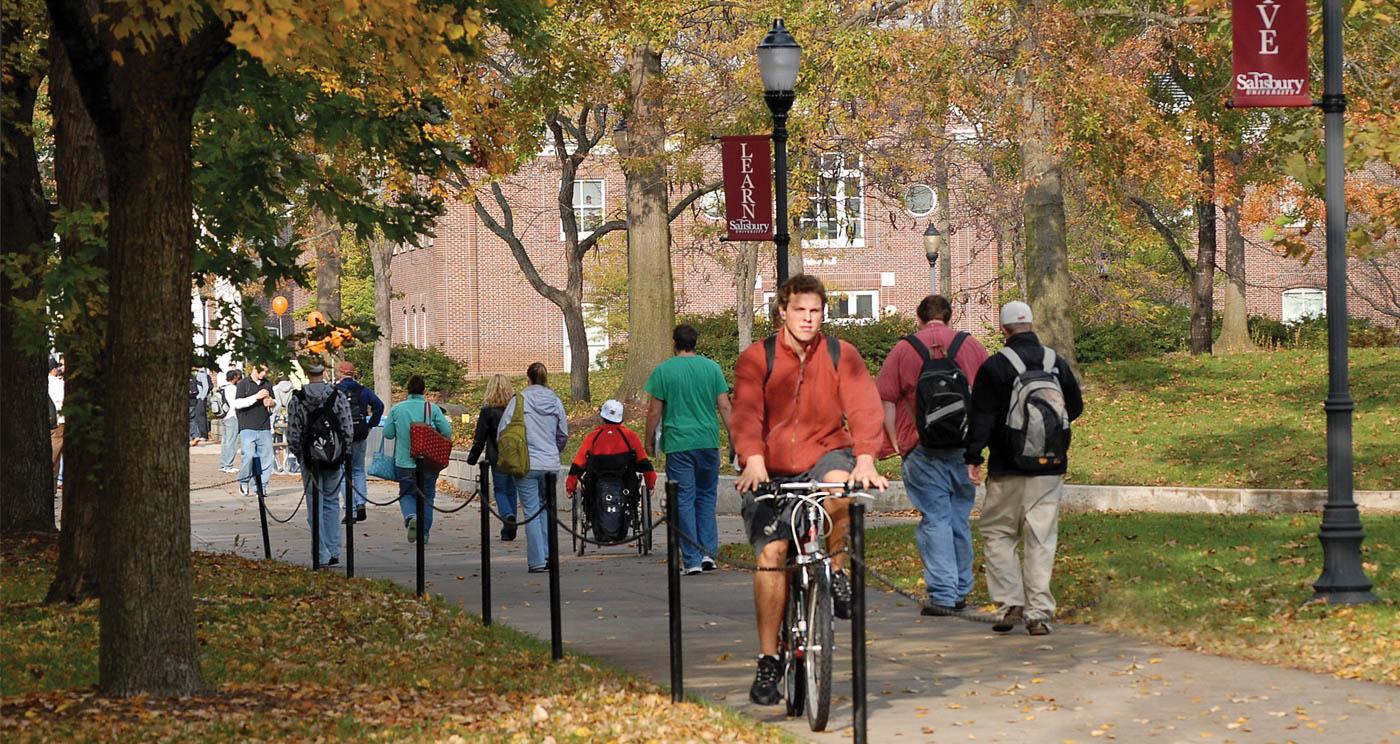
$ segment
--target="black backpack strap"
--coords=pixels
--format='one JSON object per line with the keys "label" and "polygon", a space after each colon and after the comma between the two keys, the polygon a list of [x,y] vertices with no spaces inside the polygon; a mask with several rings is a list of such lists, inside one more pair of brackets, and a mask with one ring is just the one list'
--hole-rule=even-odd
{"label": "black backpack strap", "polygon": [[903,340],[909,343],[920,355],[925,362],[931,361],[930,350],[921,340],[917,338],[915,334],[911,334],[904,337]]}
{"label": "black backpack strap", "polygon": [[840,340],[832,334],[824,334],[826,340],[828,352],[833,364],[834,368],[839,371],[841,352]]}
{"label": "black backpack strap", "polygon": [[766,364],[766,371],[764,379],[764,388],[772,374],[775,362],[777,335],[776,333],[767,337],[763,342]]}
{"label": "black backpack strap", "polygon": [[956,358],[961,346],[969,335],[967,332],[957,332],[952,343],[947,349],[945,353],[945,357],[955,362]]}

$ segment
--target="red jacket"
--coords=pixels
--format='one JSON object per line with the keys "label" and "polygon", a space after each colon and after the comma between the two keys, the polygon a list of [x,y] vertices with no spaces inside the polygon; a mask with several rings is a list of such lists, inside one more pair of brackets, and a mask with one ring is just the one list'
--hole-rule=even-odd
{"label": "red jacket", "polygon": [[851,447],[856,455],[877,455],[884,441],[882,404],[875,385],[856,347],[842,340],[839,371],[832,366],[824,333],[807,348],[805,359],[799,359],[786,340],[786,329],[781,329],[777,340],[773,369],[765,385],[767,364],[762,341],[753,344],[741,353],[735,370],[735,392],[731,422],[734,445],[742,463],[755,453],[763,456],[770,475],[796,475],[809,471],[826,452]]}
{"label": "red jacket", "polygon": [[572,494],[576,490],[579,476],[585,472],[588,459],[591,454],[595,459],[609,456],[634,457],[637,471],[643,473],[648,490],[654,489],[657,476],[638,435],[629,428],[621,424],[603,423],[588,433],[585,437],[571,465],[569,474],[566,480],[566,491]]}

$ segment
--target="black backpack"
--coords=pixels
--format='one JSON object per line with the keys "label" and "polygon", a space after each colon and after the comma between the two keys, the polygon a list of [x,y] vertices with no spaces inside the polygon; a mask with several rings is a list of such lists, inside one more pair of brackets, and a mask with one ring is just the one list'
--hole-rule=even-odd
{"label": "black backpack", "polygon": [[[763,342],[766,361],[766,370],[764,380],[764,388],[773,372],[777,343],[777,333],[767,336]],[[833,334],[823,334],[826,338],[828,353],[835,369],[839,372],[839,366],[841,355],[840,341]]]}
{"label": "black backpack", "polygon": [[1017,470],[1025,472],[1064,472],[1071,439],[1071,429],[1064,396],[1055,364],[1056,356],[1052,349],[1044,347],[1040,368],[1030,368],[1012,347],[1003,347],[1000,352],[1012,365],[1017,375],[1013,382],[1007,418],[1005,422],[1012,461]]}
{"label": "black backpack", "polygon": [[[309,413],[302,434],[302,458],[304,463],[315,469],[321,469],[341,466],[349,449],[333,406],[341,392],[333,387],[331,392],[319,407]],[[310,404],[304,390],[298,390],[294,394],[304,407]]]}
{"label": "black backpack", "polygon": [[364,388],[356,388],[354,395],[349,398],[349,403],[353,425],[352,438],[355,443],[366,440],[369,434],[368,415],[368,407],[365,401]]}
{"label": "black backpack", "polygon": [[615,542],[626,538],[633,510],[637,508],[639,487],[636,452],[624,434],[623,441],[629,451],[625,454],[589,455],[585,463],[585,478],[590,494],[589,501],[590,517],[594,538],[602,542]]}
{"label": "black backpack", "polygon": [[932,357],[927,346],[913,334],[904,338],[922,357],[923,363],[915,388],[914,422],[921,444],[928,449],[948,449],[961,447],[965,442],[968,430],[971,392],[966,377],[956,362],[958,351],[969,334],[965,332],[957,332],[952,343],[941,357]]}

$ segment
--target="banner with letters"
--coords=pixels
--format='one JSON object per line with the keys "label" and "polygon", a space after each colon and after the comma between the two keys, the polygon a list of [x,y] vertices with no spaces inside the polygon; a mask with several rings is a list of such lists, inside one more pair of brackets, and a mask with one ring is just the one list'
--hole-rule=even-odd
{"label": "banner with letters", "polygon": [[1232,104],[1237,107],[1281,107],[1310,106],[1307,0],[1232,0],[1233,62],[1233,86]]}
{"label": "banner with letters", "polygon": [[760,241],[773,239],[771,141],[768,135],[721,136],[721,145],[727,239],[733,241]]}

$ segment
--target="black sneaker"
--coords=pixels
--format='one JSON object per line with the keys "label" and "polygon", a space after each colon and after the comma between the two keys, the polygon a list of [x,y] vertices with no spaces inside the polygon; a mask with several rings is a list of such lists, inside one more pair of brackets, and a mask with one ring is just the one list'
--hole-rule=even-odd
{"label": "black sneaker", "polygon": [[1005,610],[1000,619],[992,626],[992,630],[999,633],[1007,633],[1014,629],[1016,625],[1021,623],[1024,617],[1024,609],[1020,606],[1010,606]]}
{"label": "black sneaker", "polygon": [[334,566],[339,565],[340,561],[339,557],[331,557],[326,563],[325,565],[330,566]]}
{"label": "black sneaker", "polygon": [[851,615],[851,606],[852,594],[849,579],[844,572],[834,572],[832,579],[833,607],[835,616],[840,619],[849,619]]}
{"label": "black sneaker", "polygon": [[756,675],[749,694],[751,702],[757,705],[769,706],[778,704],[783,698],[778,686],[783,674],[781,661],[777,656],[759,656]]}
{"label": "black sneaker", "polygon": [[923,616],[952,616],[957,615],[960,609],[956,605],[952,606],[938,604],[928,600],[921,608],[920,613]]}
{"label": "black sneaker", "polygon": [[518,526],[514,517],[505,520],[500,532],[500,541],[514,541],[517,535]]}
{"label": "black sneaker", "polygon": [[367,515],[365,506],[361,506],[356,508],[355,522],[363,522],[367,520]]}

